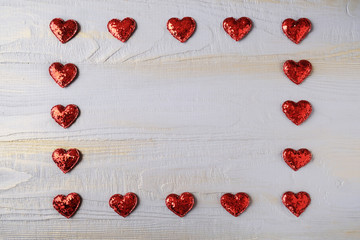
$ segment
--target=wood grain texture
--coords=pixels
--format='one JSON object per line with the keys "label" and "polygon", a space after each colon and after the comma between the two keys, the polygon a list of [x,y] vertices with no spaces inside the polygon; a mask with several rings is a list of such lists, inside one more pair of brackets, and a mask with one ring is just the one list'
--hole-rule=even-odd
{"label": "wood grain texture", "polygon": [[[360,107],[360,3],[356,0],[319,0],[297,1],[273,0],[233,0],[105,1],[5,0],[0,3],[0,238],[5,239],[327,239],[360,239],[360,127],[358,123]],[[313,30],[299,46],[294,44],[281,32],[281,22],[288,17],[296,18],[307,17],[313,22]],[[294,126],[281,111],[281,104],[288,99],[297,101],[303,99],[310,101],[314,109],[312,116],[302,126]],[[186,44],[179,43],[165,30],[168,18],[190,16],[198,22],[196,31]],[[138,208],[126,220],[120,217],[107,205],[111,194],[134,191],[141,198]],[[169,193],[179,193],[190,191],[196,196],[196,206],[184,219],[178,218],[165,207],[164,200]],[[55,61],[75,63],[79,69],[79,77],[66,89],[59,88],[48,74],[48,66]],[[289,59],[308,59],[313,65],[313,74],[298,87],[288,80],[282,71],[282,63]],[[83,202],[77,214],[69,220],[59,215],[51,206],[54,195],[76,191],[82,196]],[[234,218],[221,207],[219,200],[222,193],[246,191],[252,198],[251,206],[238,218]],[[47,27],[54,17],[78,20],[82,31],[65,45],[58,42]],[[253,20],[255,26],[248,36],[239,42],[233,41],[221,28],[223,18],[247,16]],[[51,152],[58,147],[79,149],[83,156],[77,167],[65,176],[51,161]],[[312,203],[300,218],[295,217],[281,204],[281,194],[287,191],[306,191],[312,196]],[[111,18],[133,17],[137,22],[137,30],[125,45],[107,33],[106,24]],[[50,110],[55,104],[77,104],[82,113],[74,125],[65,131],[50,118]],[[287,147],[298,148],[305,147],[312,151],[314,158],[306,167],[294,173],[283,161],[280,154]]]}

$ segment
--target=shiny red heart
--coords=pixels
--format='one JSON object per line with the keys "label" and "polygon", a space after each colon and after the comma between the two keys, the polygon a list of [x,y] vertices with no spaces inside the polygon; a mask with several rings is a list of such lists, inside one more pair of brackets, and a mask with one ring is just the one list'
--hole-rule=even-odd
{"label": "shiny red heart", "polygon": [[109,21],[107,26],[108,30],[114,37],[123,42],[126,42],[131,36],[135,30],[136,28],[136,23],[134,19],[130,18],[126,18],[122,20],[117,19],[113,19]]}
{"label": "shiny red heart", "polygon": [[75,78],[77,74],[77,68],[74,64],[70,63],[63,65],[58,62],[54,62],[56,63],[51,64],[49,68],[49,73],[54,80],[59,86],[63,88],[69,85]]}
{"label": "shiny red heart", "polygon": [[283,31],[288,38],[295,43],[298,44],[305,38],[310,31],[312,26],[311,22],[309,19],[305,18],[300,18],[300,19],[296,21],[290,18],[287,19],[282,22],[282,27]]}
{"label": "shiny red heart", "polygon": [[167,208],[180,217],[184,217],[193,207],[195,202],[194,196],[190,193],[188,192],[184,192],[186,193],[183,193],[179,196],[175,194],[171,194],[167,196],[165,201]]}
{"label": "shiny red heart", "polygon": [[226,18],[223,22],[223,27],[226,33],[227,33],[236,41],[238,41],[245,37],[250,31],[252,28],[252,20],[246,17],[242,17],[236,20],[232,17],[228,17],[230,18]]}
{"label": "shiny red heart", "polygon": [[290,167],[295,171],[296,171],[304,166],[310,162],[312,158],[312,155],[310,151],[306,149],[302,149],[296,150],[289,148],[288,148],[283,151],[283,158],[284,160],[287,164]]}
{"label": "shiny red heart", "polygon": [[249,205],[250,201],[250,197],[246,193],[242,192],[240,192],[234,195],[230,193],[227,193],[222,196],[220,201],[222,206],[224,207],[224,209],[234,216],[237,217],[246,210]]}
{"label": "shiny red heart", "polygon": [[296,84],[300,84],[301,83],[308,77],[312,70],[312,65],[309,61],[305,60],[301,60],[298,62],[296,62],[292,60],[288,60],[284,63],[283,68],[283,70],[286,75],[290,80]]}
{"label": "shiny red heart", "polygon": [[311,199],[308,193],[304,192],[300,192],[296,194],[292,192],[287,192],[283,194],[282,199],[283,204],[296,216],[298,217],[303,213],[310,203],[311,201]]}
{"label": "shiny red heart", "polygon": [[81,198],[79,194],[75,193],[71,193],[66,196],[64,195],[57,195],[53,200],[53,206],[59,213],[67,218],[69,218],[73,216],[79,207],[81,202]]}
{"label": "shiny red heart", "polygon": [[50,23],[50,28],[53,33],[58,39],[61,43],[65,43],[67,42],[75,36],[78,30],[78,23],[74,20],[67,20],[66,23],[63,19],[59,18],[54,18]]}
{"label": "shiny red heart", "polygon": [[76,105],[72,104],[70,104],[65,107],[61,105],[57,105],[52,108],[51,111],[51,115],[54,120],[61,126],[64,128],[67,128],[71,126],[75,121],[79,115],[79,109]]}
{"label": "shiny red heart", "polygon": [[181,42],[185,42],[191,37],[194,32],[196,27],[196,23],[194,19],[190,17],[184,17],[183,19],[173,18],[169,19],[167,23],[167,27],[168,31],[172,34],[172,36]]}
{"label": "shiny red heart", "polygon": [[137,205],[138,201],[138,199],[135,193],[129,192],[130,193],[126,193],[123,197],[122,195],[118,194],[113,195],[109,200],[109,204],[112,209],[121,216],[125,218],[126,217],[134,210]]}
{"label": "shiny red heart", "polygon": [[75,149],[76,148],[67,150],[60,148],[54,151],[52,155],[52,158],[56,165],[65,173],[69,172],[72,168],[73,169],[79,160],[80,158],[80,154],[79,150]]}
{"label": "shiny red heart", "polygon": [[296,103],[292,101],[288,100],[283,103],[282,108],[283,111],[289,120],[291,120],[294,124],[299,125],[305,121],[310,115],[312,111],[312,107],[310,103],[308,101],[302,100]]}

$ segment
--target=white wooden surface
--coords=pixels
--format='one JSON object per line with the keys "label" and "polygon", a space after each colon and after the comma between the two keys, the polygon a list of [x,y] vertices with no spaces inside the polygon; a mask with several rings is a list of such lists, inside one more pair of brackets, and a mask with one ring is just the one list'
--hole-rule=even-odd
{"label": "white wooden surface", "polygon": [[[0,230],[2,239],[139,239],[360,239],[360,127],[359,123],[360,99],[360,0],[310,0],[306,1],[264,0],[184,1],[174,0],[93,1],[86,0],[38,1],[1,0],[0,5]],[[281,32],[281,22],[288,17],[296,18],[307,17],[313,22],[313,30],[300,45],[295,45]],[[310,101],[314,109],[312,116],[302,126],[294,126],[281,111],[281,103],[288,99],[297,101],[303,99]],[[196,206],[183,220],[171,213],[164,204],[164,198],[170,193],[180,193],[185,191],[193,192],[197,201]],[[80,72],[78,78],[66,89],[59,88],[48,74],[48,66],[55,61],[76,63]],[[180,43],[165,30],[168,18],[190,16],[197,20],[197,30],[185,45]],[[66,45],[60,44],[49,30],[48,23],[55,17],[78,20],[82,31]],[[313,65],[313,74],[298,87],[285,77],[282,71],[282,63],[288,59],[308,59]],[[251,205],[238,219],[231,216],[218,203],[223,192],[248,192],[252,199]],[[107,206],[111,194],[136,192],[141,202],[132,215],[124,220]],[[107,33],[106,24],[111,18],[133,17],[139,26],[131,39],[125,45]],[[76,215],[68,221],[52,208],[53,196],[77,191],[84,200]],[[239,42],[233,41],[221,28],[223,18],[247,16],[253,20],[254,28],[246,38]],[[58,147],[79,149],[83,155],[82,162],[65,176],[51,160],[51,152]],[[53,104],[78,104],[82,115],[71,128],[64,130],[51,119],[49,112]],[[294,216],[281,204],[281,194],[287,191],[308,191],[313,202],[299,219]],[[298,172],[294,172],[282,161],[281,152],[285,147],[310,149],[314,156],[314,160]]]}

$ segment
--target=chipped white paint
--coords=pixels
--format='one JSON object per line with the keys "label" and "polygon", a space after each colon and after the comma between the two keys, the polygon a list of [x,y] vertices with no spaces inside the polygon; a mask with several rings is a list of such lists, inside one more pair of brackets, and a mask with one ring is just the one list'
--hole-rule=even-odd
{"label": "chipped white paint", "polygon": [[[290,1],[281,0],[167,1],[103,1],[86,0],[38,1],[5,0],[0,2],[0,223],[0,237],[6,239],[115,239],[135,239],[360,239],[360,217],[360,127],[358,122],[360,107],[360,6],[357,0],[326,0]],[[294,44],[281,33],[281,21],[288,17],[308,17],[313,23],[314,29],[300,45]],[[166,209],[163,201],[168,193],[191,191],[197,199],[196,207],[182,220]],[[310,101],[315,109],[312,115],[302,126],[294,126],[281,112],[281,103],[288,99]],[[280,67],[286,59],[308,59],[314,66],[313,74],[299,87],[286,79]],[[66,89],[59,88],[48,75],[48,67],[53,61],[71,62],[79,66],[80,76]],[[232,217],[218,203],[223,192],[247,191],[253,200],[249,209],[237,218]],[[48,29],[49,21],[56,17],[77,19],[81,26],[81,32],[65,45],[60,44]],[[127,219],[121,218],[110,209],[107,202],[111,194],[135,191],[140,198],[140,205]],[[179,43],[166,30],[166,20],[175,17],[192,16],[197,22],[197,30],[186,44]],[[77,147],[84,155],[76,168],[64,176],[51,160],[51,152],[58,147]],[[76,191],[84,200],[77,214],[70,221],[56,213],[51,204],[54,195]],[[222,19],[231,16],[248,16],[254,21],[254,28],[246,38],[239,42],[233,41],[221,28]],[[53,104],[78,104],[82,115],[71,128],[64,130],[52,121],[49,112]],[[281,203],[281,194],[288,190],[309,192],[313,202],[300,218],[294,217]],[[112,37],[106,30],[107,21],[114,18],[134,17],[139,28],[125,45]],[[298,172],[294,172],[282,161],[281,152],[285,147],[308,148],[313,152],[314,160]]]}

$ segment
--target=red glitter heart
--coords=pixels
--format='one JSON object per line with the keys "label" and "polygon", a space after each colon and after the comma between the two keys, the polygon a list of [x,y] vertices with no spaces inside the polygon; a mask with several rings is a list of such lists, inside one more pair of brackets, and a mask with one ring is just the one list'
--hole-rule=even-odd
{"label": "red glitter heart", "polygon": [[167,27],[168,31],[172,34],[172,36],[181,42],[185,42],[191,37],[194,32],[196,27],[196,23],[194,19],[190,17],[184,17],[183,19],[173,18],[169,19],[167,23]]}
{"label": "red glitter heart", "polygon": [[67,20],[66,23],[63,19],[59,18],[54,18],[50,23],[50,28],[53,33],[58,39],[61,43],[65,43],[67,42],[75,36],[78,30],[78,23],[74,20]]}
{"label": "red glitter heart", "polygon": [[79,109],[76,105],[72,104],[70,104],[65,107],[61,105],[57,105],[52,108],[51,111],[51,115],[54,120],[61,126],[64,128],[67,128],[71,126],[77,118],[79,114]]}
{"label": "red glitter heart", "polygon": [[283,204],[296,216],[298,217],[303,213],[310,203],[311,201],[311,199],[308,193],[304,192],[300,192],[296,194],[292,192],[287,192],[283,194],[282,199]]}
{"label": "red glitter heart", "polygon": [[64,195],[57,195],[53,200],[53,206],[59,213],[67,218],[69,218],[73,216],[77,210],[80,205],[81,201],[81,198],[79,194],[75,193],[71,193],[66,196]]}
{"label": "red glitter heart", "polygon": [[228,17],[230,18],[226,18],[223,22],[223,27],[225,31],[226,32],[236,41],[238,41],[245,37],[250,31],[252,28],[252,20],[246,17],[242,17],[236,20],[232,17]]}
{"label": "red glitter heart", "polygon": [[130,18],[126,18],[122,20],[122,21],[118,19],[113,19],[109,21],[107,26],[108,30],[114,37],[123,42],[126,42],[131,36],[135,30],[136,28],[136,23],[134,19]]}
{"label": "red glitter heart", "polygon": [[112,209],[121,216],[125,218],[126,217],[134,210],[137,205],[138,201],[138,199],[135,193],[129,192],[130,193],[126,193],[123,197],[122,195],[118,194],[113,195],[109,200],[109,204]]}
{"label": "red glitter heart", "polygon": [[296,62],[292,60],[288,60],[284,63],[283,68],[283,70],[286,75],[290,80],[296,84],[300,84],[301,83],[308,77],[312,70],[312,66],[310,62],[306,60],[301,60],[298,62]]}
{"label": "red glitter heart", "polygon": [[240,192],[234,195],[230,193],[227,193],[222,196],[220,201],[222,206],[224,207],[224,209],[234,216],[237,217],[246,210],[249,205],[250,201],[250,197],[246,193],[242,192]]}
{"label": "red glitter heart", "polygon": [[302,100],[296,103],[292,101],[288,100],[283,103],[282,108],[283,111],[289,120],[291,120],[294,124],[299,125],[305,121],[310,115],[312,111],[312,107],[310,103],[308,101]]}
{"label": "red glitter heart", "polygon": [[186,192],[181,194],[181,196],[179,196],[175,194],[171,194],[167,196],[165,201],[167,208],[180,217],[183,217],[192,209],[195,202],[194,196],[190,193]]}
{"label": "red glitter heart", "polygon": [[58,85],[63,88],[69,85],[75,78],[77,74],[77,68],[74,64],[70,63],[63,65],[58,62],[54,62],[56,63],[51,64],[49,68],[49,72],[51,76]]}
{"label": "red glitter heart", "polygon": [[288,148],[283,151],[283,158],[284,160],[287,164],[290,167],[295,171],[296,171],[304,166],[310,162],[312,158],[312,155],[310,151],[306,149],[302,149],[296,150],[289,148]]}
{"label": "red glitter heart", "polygon": [[309,19],[305,18],[300,18],[300,19],[296,21],[290,18],[287,19],[282,22],[282,27],[283,31],[288,38],[295,43],[298,44],[305,38],[310,31],[312,26],[311,22]]}
{"label": "red glitter heart", "polygon": [[69,172],[72,168],[76,165],[80,158],[80,154],[79,150],[75,149],[76,148],[67,150],[60,148],[54,151],[52,155],[52,158],[56,165],[65,173]]}

